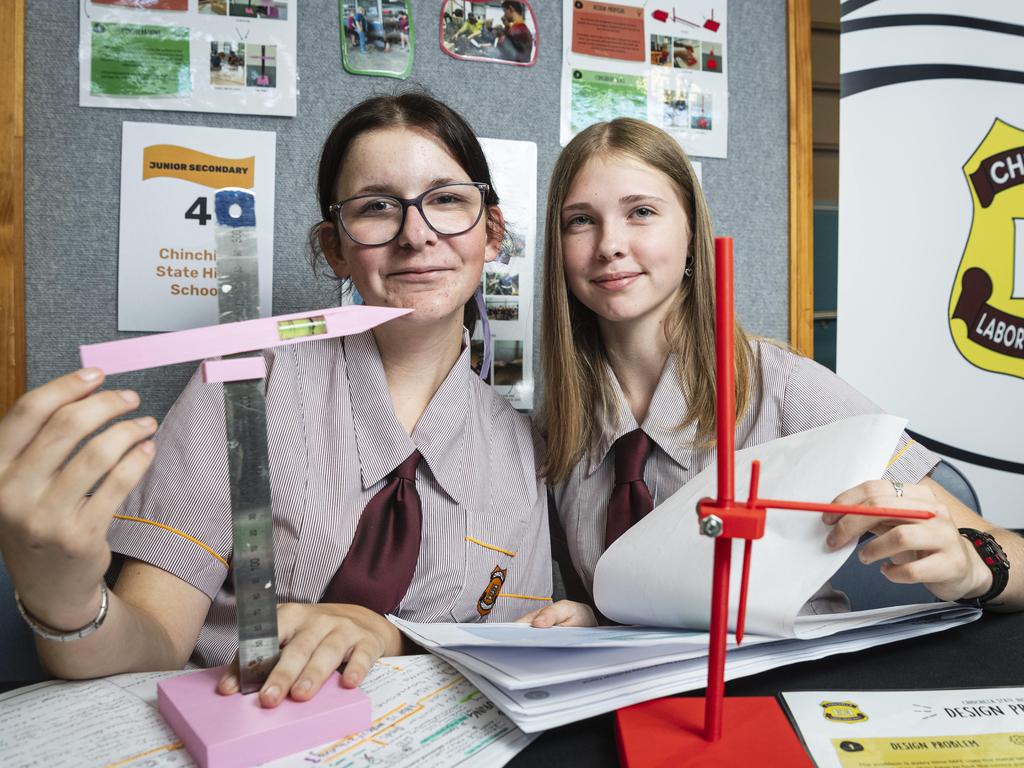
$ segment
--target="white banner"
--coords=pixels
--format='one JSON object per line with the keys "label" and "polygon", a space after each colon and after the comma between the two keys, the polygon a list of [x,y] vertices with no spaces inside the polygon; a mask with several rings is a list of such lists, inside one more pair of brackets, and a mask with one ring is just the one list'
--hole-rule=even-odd
{"label": "white banner", "polygon": [[1024,5],[970,0],[879,0],[873,3],[847,2],[842,12],[840,142],[841,146],[837,364],[839,374],[889,412],[909,418],[910,428],[963,470],[977,489],[985,517],[1009,527],[1024,527],[1024,406],[1024,183]]}

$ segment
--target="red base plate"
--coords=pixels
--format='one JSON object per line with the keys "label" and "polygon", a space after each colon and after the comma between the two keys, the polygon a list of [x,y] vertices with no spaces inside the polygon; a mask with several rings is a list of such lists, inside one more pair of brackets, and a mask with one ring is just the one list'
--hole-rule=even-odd
{"label": "red base plate", "polygon": [[713,743],[705,741],[703,735],[705,699],[701,698],[668,698],[647,702],[618,710],[616,717],[620,763],[628,768],[675,768],[692,765],[709,766],[773,765],[786,766],[814,766],[776,700],[770,697],[731,697],[724,700],[722,739]]}

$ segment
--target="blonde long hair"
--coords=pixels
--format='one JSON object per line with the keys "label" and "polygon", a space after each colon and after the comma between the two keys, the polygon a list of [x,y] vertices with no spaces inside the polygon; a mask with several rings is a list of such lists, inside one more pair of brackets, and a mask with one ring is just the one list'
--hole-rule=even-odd
{"label": "blonde long hair", "polygon": [[[691,164],[675,140],[659,128],[632,118],[622,118],[590,126],[575,137],[562,151],[552,172],[546,213],[541,355],[544,371],[544,400],[537,417],[547,445],[541,472],[552,482],[562,482],[600,436],[605,425],[614,425],[619,408],[607,364],[608,360],[595,315],[570,292],[565,275],[561,236],[561,210],[574,179],[588,161],[599,155],[629,157],[662,172],[672,181],[680,194],[691,232],[687,257],[693,276],[683,277],[678,307],[664,327],[671,354],[675,355],[680,386],[690,406],[676,429],[697,425],[695,444],[713,444],[716,419],[714,253],[711,217]],[[754,362],[748,337],[737,322],[735,338],[737,422],[742,417],[749,400]]]}

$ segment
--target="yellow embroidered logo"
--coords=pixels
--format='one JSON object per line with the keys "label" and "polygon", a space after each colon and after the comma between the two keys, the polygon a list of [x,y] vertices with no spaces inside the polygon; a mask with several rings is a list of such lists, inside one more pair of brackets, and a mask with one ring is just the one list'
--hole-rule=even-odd
{"label": "yellow embroidered logo", "polygon": [[972,197],[973,216],[972,226],[955,279],[949,305],[949,324],[953,339],[960,353],[973,365],[984,370],[1024,378],[1024,131],[998,119],[963,168]]}
{"label": "yellow embroidered logo", "polygon": [[824,701],[819,704],[824,710],[823,715],[826,720],[833,722],[854,723],[867,721],[868,717],[858,706],[857,704],[851,701],[844,701],[836,702]]}
{"label": "yellow embroidered logo", "polygon": [[502,569],[496,564],[490,575],[490,580],[481,595],[476,606],[478,613],[482,616],[487,616],[491,612],[500,593],[507,574],[507,569]]}

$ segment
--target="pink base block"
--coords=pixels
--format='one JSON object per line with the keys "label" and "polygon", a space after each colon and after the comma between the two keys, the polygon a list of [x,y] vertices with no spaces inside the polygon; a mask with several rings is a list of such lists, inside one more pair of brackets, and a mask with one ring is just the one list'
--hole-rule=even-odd
{"label": "pink base block", "polygon": [[183,675],[158,683],[158,704],[159,710],[201,768],[243,768],[309,749],[369,728],[372,720],[370,699],[360,689],[342,689],[338,674],[334,673],[311,701],[301,702],[285,699],[277,708],[267,709],[260,707],[258,694],[222,696],[214,690],[225,668],[219,667]]}

